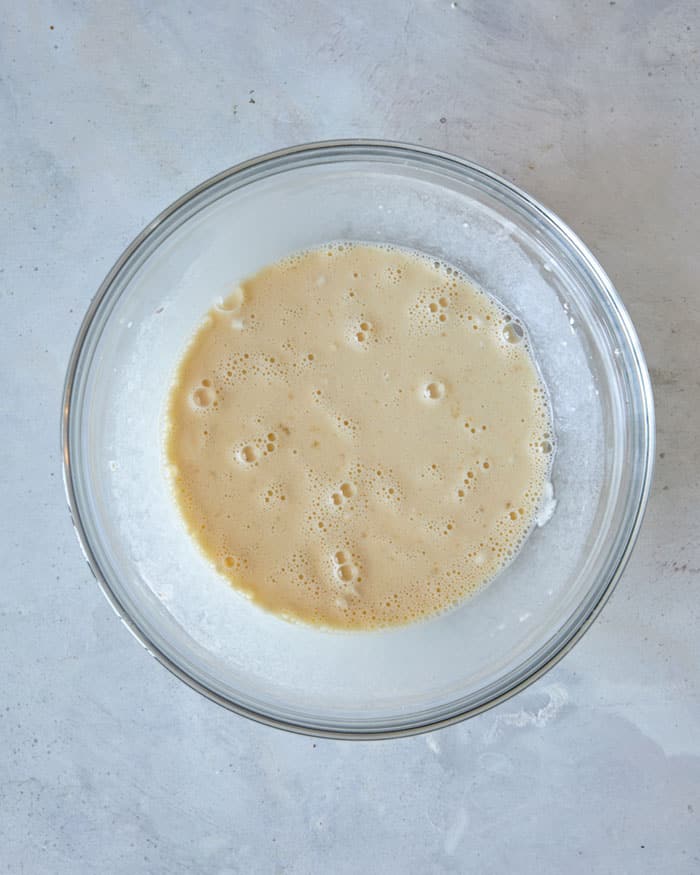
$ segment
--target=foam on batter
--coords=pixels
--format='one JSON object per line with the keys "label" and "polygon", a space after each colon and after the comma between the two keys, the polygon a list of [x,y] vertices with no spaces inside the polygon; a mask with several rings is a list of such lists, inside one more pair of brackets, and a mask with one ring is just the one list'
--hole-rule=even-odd
{"label": "foam on batter", "polygon": [[237,286],[210,310],[183,357],[169,398],[167,456],[177,499],[191,534],[223,575],[260,605],[283,616],[336,628],[368,628],[406,623],[449,608],[485,584],[512,559],[533,525],[549,475],[555,446],[550,409],[522,324],[452,267],[399,247],[336,243],[289,257]]}

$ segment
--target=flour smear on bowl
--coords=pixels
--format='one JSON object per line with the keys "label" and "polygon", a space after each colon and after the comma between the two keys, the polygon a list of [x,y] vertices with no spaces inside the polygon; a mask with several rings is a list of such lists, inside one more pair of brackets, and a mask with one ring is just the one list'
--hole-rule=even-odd
{"label": "flour smear on bowl", "polygon": [[263,607],[285,617],[333,628],[362,629],[403,624],[449,609],[486,584],[513,558],[534,524],[547,493],[554,448],[550,405],[522,324],[450,266],[404,248],[353,243],[336,243],[304,251],[266,268],[234,288],[209,311],[184,354],[169,396],[166,453],[175,495],[189,532],[224,577]]}

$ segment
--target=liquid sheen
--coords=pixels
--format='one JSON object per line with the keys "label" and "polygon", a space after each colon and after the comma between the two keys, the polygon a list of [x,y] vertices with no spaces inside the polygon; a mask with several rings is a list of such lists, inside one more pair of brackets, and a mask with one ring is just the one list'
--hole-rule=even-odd
{"label": "liquid sheen", "polygon": [[175,494],[190,534],[229,582],[263,607],[284,617],[335,628],[362,629],[407,623],[450,608],[491,580],[512,558],[531,529],[549,476],[554,441],[548,400],[522,325],[454,268],[400,247],[336,243],[301,253],[266,268],[239,285],[210,310],[184,354],[169,396],[166,451]]}

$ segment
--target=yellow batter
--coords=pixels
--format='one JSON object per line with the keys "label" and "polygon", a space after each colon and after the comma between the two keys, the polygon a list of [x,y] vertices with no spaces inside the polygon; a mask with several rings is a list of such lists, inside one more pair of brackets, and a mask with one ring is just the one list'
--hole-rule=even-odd
{"label": "yellow batter", "polygon": [[332,627],[361,629],[409,622],[452,606],[493,577],[514,555],[531,527],[549,471],[553,440],[548,402],[520,325],[455,270],[407,249],[338,242],[290,257],[245,281],[210,311],[184,355],[169,398],[167,454],[178,502],[191,534],[225,577],[262,606],[283,616]]}

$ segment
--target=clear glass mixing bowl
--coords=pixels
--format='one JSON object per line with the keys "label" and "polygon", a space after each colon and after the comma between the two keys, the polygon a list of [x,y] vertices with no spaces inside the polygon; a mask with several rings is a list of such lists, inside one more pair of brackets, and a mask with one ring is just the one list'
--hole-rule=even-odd
{"label": "clear glass mixing bowl", "polygon": [[[234,711],[276,726],[303,732],[353,738],[400,735],[438,727],[475,714],[517,692],[553,665],[591,624],[620,576],[637,535],[650,488],[654,439],[652,394],[646,366],[633,326],[608,278],[586,247],[558,218],[512,184],[469,162],[424,148],[374,141],[340,141],[296,147],[248,161],[222,173],[185,195],[153,221],[126,250],[98,290],[80,330],[67,373],[63,417],[64,475],[74,525],[91,569],[123,622],[164,665],[193,688]],[[403,628],[357,633],[331,632],[285,621],[261,610],[227,585],[192,544],[171,495],[162,460],[163,405],[176,365],[193,330],[216,296],[239,280],[291,252],[335,239],[390,242],[417,249],[456,265],[525,322],[552,401],[558,444],[553,476],[556,510],[547,524],[535,529],[514,562],[482,591],[449,613]]]}

